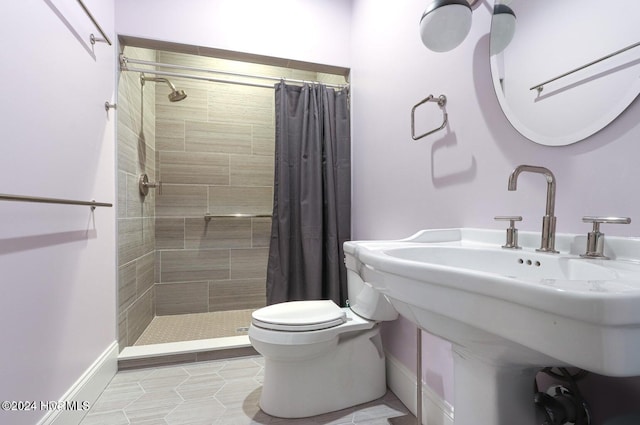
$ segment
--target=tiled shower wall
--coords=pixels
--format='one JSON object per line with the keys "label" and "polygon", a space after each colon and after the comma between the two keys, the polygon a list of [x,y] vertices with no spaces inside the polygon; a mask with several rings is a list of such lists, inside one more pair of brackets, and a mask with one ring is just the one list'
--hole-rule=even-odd
{"label": "tiled shower wall", "polygon": [[[258,308],[265,305],[265,284],[271,218],[213,218],[208,221],[204,219],[204,214],[271,214],[273,201],[274,147],[274,89],[175,78],[173,83],[186,91],[188,96],[183,102],[171,103],[166,99],[170,89],[165,85],[157,85],[156,100],[156,133],[158,173],[163,184],[156,206],[156,314],[160,315]],[[158,62],[251,74],[311,80],[322,78],[336,80],[335,76],[284,68],[172,53],[158,52]]]}
{"label": "tiled shower wall", "polygon": [[[251,87],[173,78],[174,84],[187,92],[188,97],[180,102],[171,103],[168,99],[169,87],[157,84],[156,94],[157,162],[163,193],[157,196],[156,209],[156,314],[160,315],[257,308],[265,305],[265,284],[270,218],[214,218],[206,222],[205,213],[249,213],[270,214],[272,209],[274,129],[273,89]],[[160,52],[158,62],[220,69],[226,69],[229,61]]]}
{"label": "tiled shower wall", "polygon": [[[155,242],[154,232],[155,198],[153,191],[145,198],[141,197],[137,188],[139,175],[146,172],[151,180],[155,180],[155,87],[145,86],[143,92],[138,73],[128,72],[121,72],[118,87],[117,115],[118,119],[117,135],[118,201],[117,221],[118,235],[118,340],[120,348],[133,344],[153,318],[155,309],[154,290],[154,264]],[[125,47],[123,54],[129,57],[146,60],[155,61],[156,53],[150,50]]]}

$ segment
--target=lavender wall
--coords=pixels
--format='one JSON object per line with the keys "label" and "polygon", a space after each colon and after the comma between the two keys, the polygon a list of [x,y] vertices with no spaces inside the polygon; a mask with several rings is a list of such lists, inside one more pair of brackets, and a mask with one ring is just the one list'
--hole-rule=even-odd
{"label": "lavender wall", "polygon": [[349,67],[349,32],[351,0],[216,0],[185,0],[178,2],[171,0],[116,0],[116,30],[120,34],[162,41],[167,41],[202,47],[210,47],[220,49],[337,66]]}
{"label": "lavender wall", "polygon": [[[114,202],[114,112],[106,113],[103,104],[114,99],[114,70],[115,48],[104,44],[89,45],[89,34],[96,30],[75,2],[31,1],[7,2],[3,8],[5,18],[0,29],[0,44],[3,58],[0,75],[3,86],[1,113],[2,141],[0,145],[0,193]],[[0,400],[58,400],[115,341],[115,208],[97,208],[93,214],[89,207],[5,202],[0,202],[0,320],[2,326],[2,349],[0,353]],[[88,1],[87,5],[113,39],[114,6],[112,1]],[[36,423],[47,411],[38,409],[28,412],[0,412],[0,422],[19,425]]]}
{"label": "lavender wall", "polygon": [[[547,166],[556,174],[558,185],[556,208],[559,232],[585,232],[590,228],[580,220],[584,214],[605,214],[639,216],[630,226],[610,226],[604,232],[613,235],[640,235],[640,201],[630,191],[640,175],[635,156],[640,150],[638,143],[640,102],[636,102],[610,126],[588,139],[577,144],[556,148],[537,145],[524,138],[512,128],[499,109],[492,86],[488,60],[488,34],[490,15],[484,3],[475,11],[472,31],[463,44],[452,52],[438,54],[425,49],[416,35],[424,1],[408,1],[403,8],[391,8],[382,0],[355,1],[352,37],[353,136],[354,140],[354,237],[377,238],[404,237],[424,227],[471,226],[502,228],[492,220],[496,214],[518,213],[524,216],[521,229],[538,231],[544,210],[545,183],[534,176],[521,179],[517,192],[507,193],[507,177],[515,165],[526,163]],[[429,94],[448,96],[449,125],[447,129],[416,142],[410,139],[410,108]]]}
{"label": "lavender wall", "polygon": [[[382,239],[406,237],[420,229],[448,227],[476,227],[501,228],[504,224],[492,221],[495,215],[523,215],[522,230],[539,231],[544,210],[546,183],[540,176],[525,176],[519,180],[518,192],[507,192],[507,178],[512,168],[523,163],[546,166],[555,173],[558,183],[556,209],[558,232],[585,233],[590,228],[580,220],[583,215],[630,215],[634,220],[629,226],[610,226],[603,231],[611,235],[640,236],[640,199],[635,188],[640,180],[638,161],[640,154],[640,103],[636,100],[613,124],[586,140],[566,147],[546,147],[532,143],[513,129],[500,110],[493,90],[488,59],[490,12],[487,2],[482,2],[473,15],[473,29],[463,44],[450,53],[434,53],[422,46],[418,32],[418,22],[425,6],[425,1],[406,0],[401,7],[392,7],[385,0],[354,0],[352,34],[353,219],[353,239]],[[445,130],[415,142],[410,137],[410,111],[413,105],[429,94],[446,94],[449,125]],[[448,343],[428,338],[424,349],[438,354],[424,357],[426,381],[448,401],[452,401],[452,371],[450,356],[440,354],[448,349]],[[413,364],[414,334],[407,322],[400,321],[385,327],[387,349],[409,367]],[[442,116],[424,115],[437,126]],[[640,386],[636,380],[636,403],[640,398]],[[425,105],[439,114],[434,104]]]}

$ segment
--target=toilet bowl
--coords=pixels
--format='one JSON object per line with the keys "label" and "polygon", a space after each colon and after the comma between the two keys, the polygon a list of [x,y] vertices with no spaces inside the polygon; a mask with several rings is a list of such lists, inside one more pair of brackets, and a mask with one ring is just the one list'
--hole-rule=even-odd
{"label": "toilet bowl", "polygon": [[[380,335],[379,320],[395,320],[397,314],[384,298],[373,296],[369,285],[362,281],[357,274],[349,271],[349,297],[359,301],[360,310],[354,306],[341,308],[330,300],[294,301],[276,304],[254,311],[248,334],[252,345],[265,359],[264,379],[259,407],[268,415],[285,418],[299,418],[323,414],[381,398],[386,393],[385,358]],[[364,311],[368,317],[362,316]]]}
{"label": "toilet bowl", "polygon": [[[260,401],[260,408],[269,415],[284,418],[299,418],[317,415],[342,409],[382,397],[386,391],[384,357],[378,324],[360,317],[347,308],[340,308],[331,301],[295,301],[270,306],[254,312],[249,334],[252,346],[265,358],[264,379]],[[313,314],[321,311],[328,317],[326,322],[317,321],[318,317]],[[312,311],[309,317],[299,314],[294,318],[290,312],[303,312],[308,309]],[[273,322],[264,322],[266,314]],[[265,326],[277,327],[281,329],[269,329]]]}
{"label": "toilet bowl", "polygon": [[[249,337],[253,346],[265,359],[264,380],[260,402],[261,409],[269,415],[285,418],[297,418],[317,415],[345,408],[379,398],[386,392],[384,357],[377,323],[359,317],[348,308],[340,308],[331,301],[299,301],[272,305],[254,312],[249,332]],[[326,322],[319,321],[322,315],[326,316]],[[265,322],[265,315],[274,322]],[[311,311],[309,316],[304,314],[305,309]]]}

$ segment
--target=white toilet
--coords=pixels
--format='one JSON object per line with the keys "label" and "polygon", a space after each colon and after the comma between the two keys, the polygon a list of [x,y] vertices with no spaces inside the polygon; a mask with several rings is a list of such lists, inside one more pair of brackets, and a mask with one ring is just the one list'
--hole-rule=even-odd
{"label": "white toilet", "polygon": [[252,323],[249,329],[249,336],[252,346],[265,358],[265,373],[259,408],[269,415],[285,418],[299,418],[327,413],[370,401],[382,396],[386,393],[385,358],[380,338],[379,321],[397,319],[397,313],[384,297],[380,296],[353,271],[348,269],[348,290],[351,307],[341,308],[331,301],[295,301],[271,305],[255,311],[252,315]]}

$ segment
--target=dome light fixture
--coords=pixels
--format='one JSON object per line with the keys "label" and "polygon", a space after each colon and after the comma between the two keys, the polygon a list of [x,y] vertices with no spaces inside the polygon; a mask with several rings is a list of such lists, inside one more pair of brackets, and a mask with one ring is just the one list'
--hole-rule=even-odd
{"label": "dome light fixture", "polygon": [[420,33],[423,44],[429,49],[436,52],[446,52],[451,50],[461,44],[470,31],[472,19],[472,6],[478,2],[478,0],[433,0],[427,7],[424,12],[420,21]]}
{"label": "dome light fixture", "polygon": [[496,4],[494,7],[494,11],[492,19],[491,30],[490,53],[491,55],[495,55],[501,53],[513,39],[515,32],[516,20],[516,16],[513,10],[508,6],[504,4]]}

